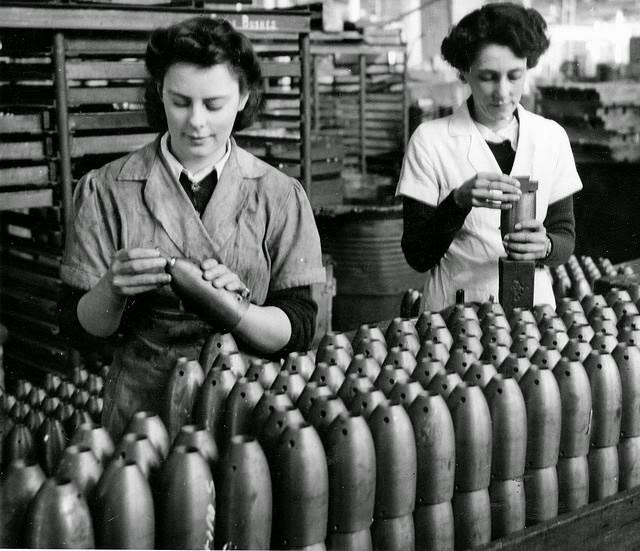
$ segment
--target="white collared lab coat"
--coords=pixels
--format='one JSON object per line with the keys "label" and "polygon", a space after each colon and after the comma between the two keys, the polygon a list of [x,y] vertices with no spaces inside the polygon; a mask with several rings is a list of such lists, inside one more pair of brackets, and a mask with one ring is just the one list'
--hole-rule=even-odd
{"label": "white collared lab coat", "polygon": [[[409,141],[396,194],[409,197],[432,206],[437,206],[455,189],[480,172],[502,173],[490,149],[471,118],[466,101],[449,117],[423,122],[416,130]],[[439,310],[454,303],[456,289],[465,289],[465,300],[482,302],[498,295],[498,258],[506,255],[500,232],[500,210],[476,207],[471,210],[441,261],[427,273],[424,288],[425,308]],[[520,123],[518,144],[513,167],[510,174],[514,176],[527,176],[538,182],[536,206],[536,218],[541,221],[545,220],[548,205],[565,198],[582,188],[567,135],[563,128],[555,122],[530,112],[519,105],[517,109]],[[534,288],[534,303],[555,305],[551,279],[544,269],[537,267]]]}

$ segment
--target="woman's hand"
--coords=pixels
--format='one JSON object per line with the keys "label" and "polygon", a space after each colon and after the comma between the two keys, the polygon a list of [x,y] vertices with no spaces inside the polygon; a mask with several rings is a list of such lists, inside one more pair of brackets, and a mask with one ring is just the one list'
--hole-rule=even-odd
{"label": "woman's hand", "polygon": [[249,291],[245,284],[241,281],[237,274],[233,272],[227,267],[214,259],[206,259],[201,264],[201,268],[203,272],[203,278],[212,282],[213,286],[217,288],[223,288],[229,291],[242,293],[248,295]]}
{"label": "woman's hand", "polygon": [[107,274],[107,280],[114,295],[121,297],[131,296],[158,288],[170,282],[171,276],[164,271],[167,261],[157,249],[145,248],[133,248],[131,249],[122,249],[117,252]]}
{"label": "woman's hand", "polygon": [[509,258],[516,260],[537,260],[546,256],[548,241],[546,230],[542,222],[535,219],[521,222],[515,225],[515,231],[506,235],[503,241],[504,246]]}
{"label": "woman's hand", "polygon": [[519,200],[521,195],[519,180],[507,175],[495,173],[479,173],[454,190],[454,199],[457,205],[464,208],[479,207],[498,209],[510,209],[513,203]]}

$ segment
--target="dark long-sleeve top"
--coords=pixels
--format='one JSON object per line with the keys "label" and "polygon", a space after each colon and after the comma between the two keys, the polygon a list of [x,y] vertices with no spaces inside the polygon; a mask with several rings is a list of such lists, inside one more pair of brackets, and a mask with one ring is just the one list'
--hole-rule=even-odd
{"label": "dark long-sleeve top", "polygon": [[[281,350],[268,356],[278,356],[282,357],[293,351],[305,351],[309,349],[314,335],[317,306],[316,302],[312,298],[310,286],[303,286],[275,291],[270,291],[263,306],[272,306],[280,308],[290,320],[291,328],[291,335],[289,341]],[[80,290],[63,284],[61,300],[59,302],[59,324],[62,335],[66,337],[72,346],[83,352],[95,350],[96,346],[103,346],[113,342],[114,338],[100,338],[90,334],[80,324],[77,313],[77,304],[86,291]]]}
{"label": "dark long-sleeve top", "polygon": [[[404,223],[402,241],[402,249],[409,265],[418,271],[425,272],[436,266],[448,249],[451,243],[462,226],[471,209],[458,206],[452,192],[436,207],[429,205],[408,197],[403,197],[403,215]],[[575,224],[572,195],[548,205],[547,214],[543,223],[552,244],[551,254],[540,262],[550,266],[555,266],[566,262],[573,251],[575,242]],[[512,170],[515,154],[508,142],[496,144],[487,142],[503,172],[507,174]]]}

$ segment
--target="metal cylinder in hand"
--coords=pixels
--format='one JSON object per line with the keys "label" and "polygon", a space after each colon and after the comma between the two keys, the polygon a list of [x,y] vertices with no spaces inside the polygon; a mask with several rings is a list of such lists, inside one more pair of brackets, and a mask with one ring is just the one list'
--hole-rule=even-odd
{"label": "metal cylinder in hand", "polygon": [[534,219],[536,215],[536,192],[538,188],[538,182],[531,180],[526,176],[516,178],[520,183],[521,196],[519,200],[512,204],[512,208],[501,211],[501,221],[500,225],[501,233],[503,240],[506,235],[515,231],[515,225],[524,221]]}
{"label": "metal cylinder in hand", "polygon": [[249,306],[249,300],[238,293],[216,288],[211,282],[204,279],[202,271],[198,265],[188,259],[171,257],[165,269],[171,276],[171,286],[173,290],[181,299],[186,308],[198,314],[201,318],[217,328],[232,329],[239,323]]}

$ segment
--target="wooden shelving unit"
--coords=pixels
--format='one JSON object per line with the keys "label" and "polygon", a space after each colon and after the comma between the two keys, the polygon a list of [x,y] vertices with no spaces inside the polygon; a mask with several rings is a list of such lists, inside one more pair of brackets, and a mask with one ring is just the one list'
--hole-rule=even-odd
{"label": "wooden shelving unit", "polygon": [[[48,371],[65,372],[78,358],[58,335],[57,309],[60,287],[58,273],[66,232],[72,221],[71,201],[74,185],[85,172],[151,141],[155,135],[148,126],[144,113],[144,52],[148,34],[154,27],[163,26],[197,15],[226,18],[253,41],[263,63],[267,107],[258,123],[237,137],[239,143],[301,180],[310,196],[312,177],[326,165],[326,147],[312,147],[310,90],[309,13],[301,11],[277,12],[256,11],[224,12],[208,8],[116,5],[28,4],[0,4],[0,188],[1,252],[0,321],[10,330],[5,352],[7,371],[39,373]],[[288,102],[284,111],[278,102]]]}

